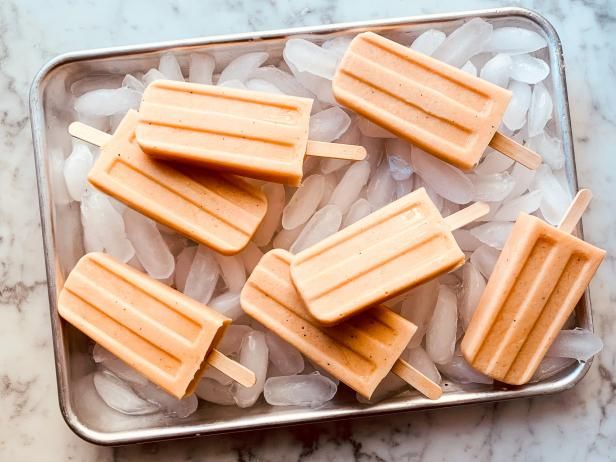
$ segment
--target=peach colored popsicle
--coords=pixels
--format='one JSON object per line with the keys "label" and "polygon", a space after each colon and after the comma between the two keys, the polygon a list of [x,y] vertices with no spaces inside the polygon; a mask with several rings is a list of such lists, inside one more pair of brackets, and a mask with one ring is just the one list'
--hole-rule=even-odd
{"label": "peach colored popsicle", "polygon": [[238,253],[247,245],[264,217],[267,209],[267,199],[260,190],[239,177],[211,172],[201,169],[160,162],[145,154],[135,141],[135,128],[138,118],[136,111],[129,111],[118,127],[114,135],[110,136],[79,123],[72,124],[70,130],[73,135],[101,146],[101,153],[88,176],[89,182],[102,191],[126,204],[130,207],[192,239],[227,255]]}
{"label": "peach colored popsicle", "polygon": [[314,363],[361,394],[369,398],[386,374],[394,367],[394,372],[431,399],[437,399],[443,393],[440,387],[404,361],[398,359],[416,330],[416,326],[385,307],[377,306],[333,328],[323,327],[311,316],[292,284],[289,272],[289,266],[293,257],[290,253],[281,249],[276,249],[267,253],[261,260],[249,278],[241,293],[241,305],[245,312],[295,347]]}
{"label": "peach colored popsicle", "polygon": [[137,141],[145,152],[161,159],[192,163],[245,176],[294,185],[299,185],[303,175],[303,161],[306,154],[319,156],[361,160],[366,156],[365,148],[359,146],[309,141],[308,134],[312,99],[208,85],[160,80],[152,83],[145,90],[140,108],[140,117],[136,130]]}
{"label": "peach colored popsicle", "polygon": [[179,399],[193,392],[208,363],[247,386],[251,386],[255,381],[254,373],[213,349],[224,333],[231,320],[214,310],[128,266],[103,253],[90,253],[81,258],[67,279],[58,299],[58,310],[61,317],[149,379]]}
{"label": "peach colored popsicle", "polygon": [[502,382],[514,385],[526,384],[532,377],[546,353],[579,300],[605,255],[604,251],[569,234],[577,219],[573,223],[570,229],[556,228],[535,217],[521,213],[504,247],[463,339],[461,347],[464,357],[475,369]]}
{"label": "peach colored popsicle", "polygon": [[539,155],[501,134],[497,130],[511,97],[511,92],[442,62],[371,32],[363,32],[354,38],[342,59],[333,80],[333,92],[337,101],[384,128],[445,161],[465,170],[474,168],[488,145],[515,159],[529,168],[537,168],[542,161]]}
{"label": "peach colored popsicle", "polygon": [[487,204],[477,202],[444,220],[423,187],[384,207],[296,255],[291,264],[291,274],[293,282],[311,314],[324,325],[332,325],[343,321],[369,307],[383,302],[428,280],[460,267],[466,260],[451,231],[489,212]]}

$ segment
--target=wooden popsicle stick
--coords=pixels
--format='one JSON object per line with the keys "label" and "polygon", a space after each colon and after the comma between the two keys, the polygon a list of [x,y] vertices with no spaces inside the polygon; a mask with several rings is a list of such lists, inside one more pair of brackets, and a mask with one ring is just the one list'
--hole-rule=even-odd
{"label": "wooden popsicle stick", "polygon": [[366,158],[367,152],[363,146],[324,142],[308,140],[306,150],[306,155],[321,157],[360,161]]}
{"label": "wooden popsicle stick", "polygon": [[488,204],[483,202],[475,202],[469,206],[444,218],[451,231],[455,230],[464,226],[486,215],[490,212],[490,208]]}
{"label": "wooden popsicle stick", "polygon": [[93,127],[87,125],[80,122],[74,122],[69,125],[68,131],[70,135],[81,140],[100,147],[110,140],[113,136],[108,134]]}
{"label": "wooden popsicle stick", "polygon": [[520,163],[531,170],[537,169],[542,162],[542,157],[537,153],[516,142],[516,141],[506,136],[499,132],[496,132],[489,144],[489,146],[507,156]]}
{"label": "wooden popsicle stick", "polygon": [[572,232],[588,206],[592,198],[592,192],[588,189],[581,189],[576,195],[563,217],[557,228],[566,233],[570,233]]}
{"label": "wooden popsicle stick", "polygon": [[399,358],[398,360],[394,365],[391,371],[428,398],[434,400],[439,399],[442,395],[443,392],[441,387],[407,362]]}
{"label": "wooden popsicle stick", "polygon": [[229,358],[214,348],[206,359],[207,363],[245,387],[250,388],[256,383],[256,377],[254,372],[237,362]]}

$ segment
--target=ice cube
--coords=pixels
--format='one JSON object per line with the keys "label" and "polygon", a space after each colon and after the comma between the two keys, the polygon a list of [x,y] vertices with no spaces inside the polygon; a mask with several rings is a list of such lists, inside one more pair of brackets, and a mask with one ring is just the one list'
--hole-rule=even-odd
{"label": "ice cube", "polygon": [[528,112],[528,136],[533,137],[539,135],[542,133],[547,123],[552,117],[553,104],[552,99],[548,91],[542,83],[539,83],[534,86]]}
{"label": "ice cube", "polygon": [[358,127],[362,134],[367,137],[372,138],[390,138],[394,139],[398,137],[380,126],[362,117],[358,117]]}
{"label": "ice cube", "polygon": [[512,92],[512,97],[503,116],[503,122],[506,127],[511,130],[517,130],[523,127],[526,122],[526,117],[531,101],[531,89],[528,84],[512,80],[507,88]]}
{"label": "ice cube", "polygon": [[529,139],[529,146],[542,156],[544,162],[554,170],[559,170],[564,167],[565,159],[562,142],[558,138],[554,138],[544,133],[538,135]]}
{"label": "ice cube", "polygon": [[412,176],[407,179],[400,181],[396,181],[395,199],[398,199],[412,192],[413,191],[414,181]]}
{"label": "ice cube", "polygon": [[312,217],[306,224],[297,238],[289,249],[291,253],[295,254],[319,242],[339,230],[342,220],[342,214],[339,208],[335,205],[328,205],[315,213]]}
{"label": "ice cube", "polygon": [[234,321],[241,317],[244,313],[240,305],[240,294],[238,290],[237,292],[231,291],[227,291],[216,297],[211,300],[208,305],[225,316],[230,318]]}
{"label": "ice cube", "polygon": [[475,250],[483,243],[475,237],[469,230],[463,229],[458,229],[453,231],[453,235],[461,249],[466,252],[471,252]]}
{"label": "ice cube", "polygon": [[471,263],[481,272],[485,278],[489,279],[500,254],[500,252],[496,249],[487,245],[480,245],[472,254],[470,258]]}
{"label": "ice cube", "polygon": [[338,62],[338,58],[337,54],[330,51],[304,39],[290,39],[286,41],[283,53],[284,60],[291,66],[292,65],[300,72],[307,72],[332,81]]}
{"label": "ice cube", "polygon": [[391,202],[395,196],[396,183],[392,176],[387,162],[382,162],[370,179],[367,190],[367,199],[373,210],[377,210]]}
{"label": "ice cube", "polygon": [[131,209],[127,209],[124,213],[124,220],[126,228],[126,233],[134,248],[137,257],[148,274],[155,279],[165,279],[172,275],[175,268],[175,260],[154,221]]}
{"label": "ice cube", "polygon": [[512,56],[511,78],[518,81],[530,84],[535,84],[545,79],[549,73],[549,66],[542,60],[526,54]]}
{"label": "ice cube", "polygon": [[495,248],[501,251],[510,234],[514,224],[510,222],[502,222],[492,221],[473,227],[470,231],[475,237],[485,244]]}
{"label": "ice cube", "polygon": [[225,374],[221,372],[217,369],[213,367],[207,367],[204,372],[202,378],[213,380],[217,382],[222,385],[230,385],[233,383],[233,379]]}
{"label": "ice cube", "polygon": [[88,189],[82,197],[81,208],[82,221],[84,232],[84,244],[87,252],[103,250],[123,262],[129,261],[135,254],[135,250],[131,243],[127,238],[123,219],[119,212],[112,205],[106,195],[92,189]]}
{"label": "ice cube", "polygon": [[292,375],[301,373],[304,369],[304,358],[298,350],[276,335],[271,332],[266,332],[266,341],[269,352],[269,360],[277,369],[282,375]]}
{"label": "ice cube", "polygon": [[462,284],[461,299],[459,305],[459,312],[464,330],[466,330],[472,318],[474,312],[478,304],[482,294],[486,286],[486,281],[478,269],[474,266],[472,262],[468,262],[463,266],[462,277]]}
{"label": "ice cube", "polygon": [[314,408],[319,407],[329,401],[335,396],[337,389],[336,384],[326,377],[317,372],[309,375],[297,375],[273,377],[266,380],[264,391],[265,400],[271,405],[278,406],[302,406]]}
{"label": "ice cube", "polygon": [[397,181],[407,180],[413,172],[413,169],[411,163],[411,145],[400,139],[388,139],[385,143],[385,150],[387,157],[392,178]]}
{"label": "ice cube", "polygon": [[346,112],[338,107],[331,107],[315,114],[310,117],[309,136],[310,140],[327,142],[331,142],[337,139],[344,134],[349,127],[351,122],[350,118]]}
{"label": "ice cube", "polygon": [[520,213],[523,212],[530,214],[536,211],[540,207],[542,196],[542,192],[539,190],[534,190],[504,203],[494,216],[494,220],[503,221],[515,221]]}
{"label": "ice cube", "polygon": [[415,348],[420,345],[424,337],[429,322],[431,318],[437,301],[439,290],[438,280],[431,280],[411,290],[403,301],[400,313],[400,315],[407,319],[418,327],[408,346],[410,348]]}
{"label": "ice cube", "polygon": [[538,368],[529,383],[539,382],[551,377],[559,373],[568,368],[578,361],[570,358],[545,357],[540,364]]}
{"label": "ice cube", "polygon": [[328,105],[338,105],[333,94],[331,81],[308,72],[300,72],[294,65],[289,65],[290,69],[298,82],[305,88],[317,97],[318,101],[325,103]]}
{"label": "ice cube", "polygon": [[123,79],[122,82],[122,86],[125,87],[132,88],[132,89],[142,94],[145,89],[145,85],[143,85],[143,82],[133,75],[131,74],[126,74]]}
{"label": "ice cube", "polygon": [[234,400],[230,385],[223,385],[214,380],[203,378],[199,383],[195,391],[196,395],[201,399],[219,405],[228,406],[235,405],[235,400]]}
{"label": "ice cube", "polygon": [[503,172],[513,165],[514,161],[513,159],[498,152],[490,149],[481,162],[474,170],[475,174],[483,176]]}
{"label": "ice cube", "polygon": [[326,158],[321,160],[320,165],[320,170],[325,176],[349,165],[352,161],[341,159],[330,158]]}
{"label": "ice cube", "polygon": [[236,382],[232,386],[233,397],[237,405],[242,408],[251,407],[257,401],[263,390],[267,374],[268,364],[268,348],[266,343],[265,336],[262,332],[252,331],[244,337],[241,346],[239,356],[239,361],[241,364],[254,372],[256,377],[256,383],[250,388],[245,387]]}
{"label": "ice cube", "polygon": [[327,40],[321,44],[322,48],[327,50],[335,54],[339,57],[342,57],[350,45],[352,37],[344,36],[340,36]]}
{"label": "ice cube", "polygon": [[218,82],[219,85],[226,82],[235,80],[238,81],[243,82],[258,68],[269,58],[269,54],[265,52],[253,52],[249,53],[243,54],[234,59],[225,67],[220,76]]}
{"label": "ice cube", "polygon": [[428,378],[437,384],[441,382],[441,377],[439,372],[434,363],[430,358],[424,349],[419,346],[408,350],[406,353],[407,362]]}
{"label": "ice cube", "polygon": [[231,256],[227,256],[214,252],[213,254],[220,269],[221,275],[228,289],[232,292],[239,293],[246,282],[246,276],[243,263],[240,257],[235,255]]}
{"label": "ice cube", "polygon": [[75,110],[81,115],[93,117],[108,116],[120,113],[124,114],[130,109],[138,109],[142,97],[141,93],[130,88],[125,87],[121,87],[116,89],[101,89],[88,92],[77,98],[74,105]]}
{"label": "ice cube", "polygon": [[506,53],[512,55],[534,52],[547,46],[546,40],[536,32],[517,27],[503,27],[494,30],[483,49],[484,52]]}
{"label": "ice cube", "polygon": [[325,180],[323,175],[315,174],[304,179],[302,183],[283,210],[282,215],[282,227],[288,230],[294,229],[307,222],[316,210],[320,202],[325,189]]}
{"label": "ice cube", "polygon": [[380,165],[384,150],[384,144],[382,139],[374,138],[367,137],[362,134],[360,138],[360,144],[366,148],[367,154],[366,160],[370,163],[371,171],[372,176],[377,171],[377,167]]}
{"label": "ice cube", "polygon": [[233,80],[227,80],[221,83],[216,84],[222,87],[240,89],[246,89],[246,87],[243,82],[239,81],[241,80],[231,79]]}
{"label": "ice cube", "polygon": [[512,190],[509,194],[506,199],[512,199],[519,196],[525,192],[528,191],[530,186],[533,181],[536,171],[537,170],[531,170],[519,163],[515,163],[511,173],[511,177],[514,181],[515,184]]}
{"label": "ice cube", "polygon": [[132,367],[127,364],[98,344],[95,344],[92,354],[95,363],[100,364],[106,369],[112,372],[116,376],[125,382],[136,383],[140,383],[144,384],[148,382],[147,378],[146,378]]}
{"label": "ice cube", "polygon": [[478,72],[476,67],[475,66],[471,61],[467,61],[461,68],[461,70],[471,75],[476,77]]}
{"label": "ice cube", "polygon": [[578,328],[571,330],[561,330],[546,355],[551,357],[572,358],[581,361],[587,361],[603,349],[603,342],[597,335],[585,329]]}
{"label": "ice cube", "polygon": [[221,340],[216,347],[219,351],[226,355],[236,355],[240,350],[244,337],[254,330],[248,326],[236,324],[231,324],[226,330]]}
{"label": "ice cube", "polygon": [[271,240],[279,224],[283,209],[285,205],[285,190],[283,185],[275,183],[267,183],[261,187],[267,199],[267,211],[265,216],[254,235],[253,240],[256,245],[261,247],[267,245]]}
{"label": "ice cube", "polygon": [[[252,78],[260,79],[269,82],[285,94],[294,96],[298,96],[308,98],[314,98],[314,94],[301,85],[292,75],[277,68],[272,66],[266,66],[256,69],[251,75]],[[313,104],[313,112],[315,112],[315,106],[319,107],[316,101]]]}
{"label": "ice cube", "polygon": [[214,57],[207,53],[193,53],[190,55],[189,76],[189,81],[195,83],[206,84],[211,85],[213,82],[213,74],[216,63]]}
{"label": "ice cube", "polygon": [[427,55],[432,55],[439,46],[444,42],[446,38],[446,34],[444,32],[434,29],[429,29],[417,37],[413,42],[410,47],[412,49],[419,52],[423,53]]}
{"label": "ice cube", "polygon": [[277,94],[285,94],[273,84],[263,79],[252,78],[246,81],[246,87],[250,90],[268,93]]}
{"label": "ice cube", "polygon": [[80,201],[82,195],[86,188],[87,182],[87,176],[93,164],[93,156],[89,148],[85,145],[80,143],[76,143],[69,157],[64,161],[63,172],[66,189],[72,200]]}
{"label": "ice cube", "polygon": [[485,63],[480,72],[479,76],[483,79],[495,84],[503,88],[507,88],[511,75],[513,64],[512,58],[507,54],[498,54]]}
{"label": "ice cube", "polygon": [[358,200],[353,203],[350,207],[348,211],[345,215],[342,222],[341,228],[344,228],[356,222],[370,214],[372,210],[371,206],[367,199],[363,198],[359,198]]}
{"label": "ice cube", "polygon": [[428,324],[426,334],[426,350],[431,359],[436,363],[443,364],[450,362],[453,356],[455,348],[457,327],[457,301],[455,292],[446,285],[440,285],[438,291],[438,296],[433,314]]}
{"label": "ice cube", "polygon": [[64,168],[65,162],[64,155],[61,149],[53,148],[49,150],[50,164],[50,173],[49,171],[51,186],[51,190],[54,204],[61,206],[69,204],[71,201],[71,197],[67,189],[65,178]]}
{"label": "ice cube", "polygon": [[370,165],[366,160],[353,163],[348,169],[334,190],[329,200],[329,204],[338,206],[342,214],[345,214],[353,203],[358,199],[362,189],[367,182],[370,175]]}
{"label": "ice cube", "polygon": [[502,172],[500,173],[496,173],[484,175],[470,174],[468,175],[472,182],[474,187],[474,193],[473,200],[478,201],[485,201],[496,202],[501,201],[507,197],[513,189],[515,185],[514,181],[511,177],[508,172]]}
{"label": "ice cube", "polygon": [[301,225],[291,230],[281,229],[276,236],[273,241],[273,248],[279,248],[283,249],[288,250],[295,241],[303,229],[305,225]]}
{"label": "ice cube", "polygon": [[554,176],[548,166],[543,163],[536,171],[532,184],[533,189],[538,189],[542,191],[542,196],[540,208],[542,214],[546,221],[553,225],[557,225],[563,217],[569,205],[570,201],[569,195]]}
{"label": "ice cube", "polygon": [[143,83],[145,87],[146,87],[156,80],[165,80],[166,78],[167,77],[158,70],[159,69],[153,68],[144,74],[143,79]]}
{"label": "ice cube", "polygon": [[133,388],[140,397],[160,407],[166,415],[181,418],[185,418],[191,415],[197,410],[198,404],[198,399],[194,394],[178,399],[171,395],[161,388],[150,382],[145,385],[139,384],[134,384]]}
{"label": "ice cube", "polygon": [[338,180],[335,174],[332,173],[324,176],[325,182],[324,191],[320,201],[317,207],[318,210],[323,207],[329,203],[333,193],[338,184]]}
{"label": "ice cube", "polygon": [[108,371],[97,371],[93,377],[93,383],[98,394],[108,406],[117,411],[127,415],[143,415],[156,413],[160,410],[158,406],[139,397],[132,389],[132,388],[112,373]]}
{"label": "ice cube", "polygon": [[198,247],[196,246],[190,246],[185,248],[180,252],[176,258],[176,262],[175,267],[176,269],[174,277],[175,281],[175,286],[177,290],[184,292],[187,277],[189,272],[196,252]]}
{"label": "ice cube", "polygon": [[474,191],[474,186],[470,179],[459,169],[442,161],[418,148],[414,147],[412,151],[412,165],[416,172],[437,194],[454,203],[459,204],[465,204],[469,202],[473,199]]}
{"label": "ice cube", "polygon": [[183,292],[187,295],[202,303],[207,304],[210,300],[216,287],[220,272],[218,264],[213,254],[213,251],[203,245],[199,245],[192,262],[188,273],[186,277],[185,287]]}
{"label": "ice cube", "polygon": [[436,364],[439,371],[448,378],[456,382],[463,384],[477,383],[480,384],[493,384],[493,379],[477,371],[470,366],[462,356],[454,355],[450,362],[443,364]]}
{"label": "ice cube", "polygon": [[435,58],[457,67],[463,66],[470,58],[483,51],[486,44],[490,39],[493,29],[492,25],[479,18],[474,18],[452,32],[434,52],[432,55]]}
{"label": "ice cube", "polygon": [[167,52],[161,56],[158,69],[169,80],[184,81],[181,69],[176,57],[173,53]]}
{"label": "ice cube", "polygon": [[251,273],[257,265],[263,255],[263,253],[256,244],[252,241],[250,241],[243,251],[239,254],[244,264],[245,269],[247,274]]}

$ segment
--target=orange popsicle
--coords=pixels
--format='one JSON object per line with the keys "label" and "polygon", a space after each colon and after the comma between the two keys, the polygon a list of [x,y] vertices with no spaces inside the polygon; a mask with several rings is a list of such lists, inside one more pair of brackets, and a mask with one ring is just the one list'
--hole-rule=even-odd
{"label": "orange popsicle", "polygon": [[451,231],[468,223],[488,213],[489,207],[484,203],[476,203],[444,219],[424,189],[420,188],[373,213],[296,255],[291,265],[291,276],[296,287],[312,315],[324,325],[336,324],[369,307],[383,302],[428,280],[460,267],[466,260]]}
{"label": "orange popsicle", "polygon": [[341,61],[333,80],[333,92],[337,101],[384,128],[445,161],[465,170],[470,170],[477,164],[488,145],[532,169],[537,168],[541,162],[540,156],[496,131],[511,97],[510,92],[449,65],[371,32],[363,32],[354,38]]}
{"label": "orange popsicle", "polygon": [[252,386],[255,381],[254,373],[214,349],[224,333],[231,320],[212,309],[130,267],[102,253],[90,253],[81,258],[67,279],[58,299],[58,310],[61,317],[175,397],[180,398],[193,392],[208,363],[246,386]]}
{"label": "orange popsicle", "polygon": [[144,153],[136,142],[134,133],[138,117],[136,111],[129,111],[116,130],[115,134],[111,136],[79,123],[72,123],[69,129],[72,135],[101,146],[101,152],[87,179],[97,188],[145,215],[200,243],[204,244],[226,255],[238,253],[247,245],[264,217],[267,209],[267,201],[260,189],[235,176],[209,172],[203,169],[188,168],[158,161]]}
{"label": "orange popsicle", "polygon": [[[532,377],[546,353],[576,305],[605,255],[605,251],[593,246],[570,234],[590,197],[590,191],[582,189],[559,228],[555,228],[535,217],[521,213],[504,247],[463,339],[461,346],[464,357],[477,370],[500,381],[514,385],[526,384]],[[581,210],[575,206],[582,202]]]}
{"label": "orange popsicle", "polygon": [[191,163],[242,175],[296,186],[300,184],[303,174],[303,162],[305,154],[327,157],[361,160],[366,156],[365,148],[358,146],[308,141],[308,133],[312,99],[251,91],[217,86],[172,81],[158,80],[149,85],[144,93],[140,109],[140,119],[136,129],[137,142],[147,154],[164,159]]}
{"label": "orange popsicle", "polygon": [[311,316],[290,280],[289,267],[293,255],[281,249],[275,249],[264,255],[248,280],[241,293],[241,305],[245,312],[295,347],[317,365],[361,394],[369,398],[383,378],[391,370],[431,399],[438,399],[442,393],[441,387],[399,358],[417,328],[413,324],[385,307],[377,306],[333,328],[323,327]]}

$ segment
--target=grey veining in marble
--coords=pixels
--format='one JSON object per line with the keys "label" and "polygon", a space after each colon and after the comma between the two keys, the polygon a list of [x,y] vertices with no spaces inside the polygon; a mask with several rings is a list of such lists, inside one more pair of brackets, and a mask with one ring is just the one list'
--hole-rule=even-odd
{"label": "grey veining in marble", "polygon": [[543,13],[555,25],[562,39],[565,55],[580,185],[592,187],[596,197],[584,219],[587,240],[608,249],[608,256],[591,286],[596,329],[606,346],[586,378],[572,390],[556,396],[490,405],[402,415],[366,420],[116,449],[94,447],[74,436],[62,420],[57,404],[43,261],[27,105],[28,84],[39,67],[54,55],[71,50],[216,34],[476,8],[502,6],[501,2],[486,0],[415,2],[404,0],[288,0],[132,1],[6,1],[0,2],[0,268],[0,461],[95,461],[180,461],[395,460],[603,460],[616,457],[616,336],[615,289],[616,263],[616,156],[616,45],[616,2],[582,0],[513,2]]}

